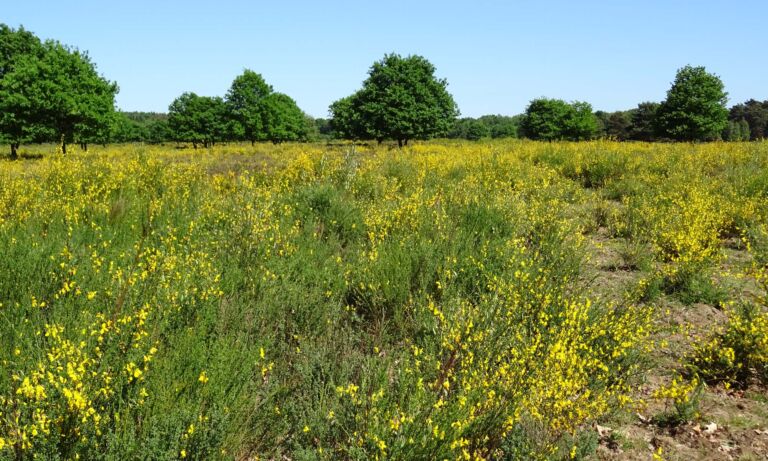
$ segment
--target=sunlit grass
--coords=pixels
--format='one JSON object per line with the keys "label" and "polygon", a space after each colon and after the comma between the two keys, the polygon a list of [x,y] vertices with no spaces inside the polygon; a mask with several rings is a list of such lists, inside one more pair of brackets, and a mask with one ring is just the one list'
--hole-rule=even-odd
{"label": "sunlit grass", "polygon": [[[541,143],[508,141],[490,143],[431,142],[406,148],[305,145],[234,145],[198,150],[143,146],[96,147],[62,157],[43,148],[22,160],[0,164],[0,459],[214,458],[367,459],[474,459],[561,458],[588,450],[581,431],[591,423],[634,402],[634,387],[653,342],[654,297],[664,295],[689,303],[725,304],[727,295],[715,282],[725,239],[743,239],[755,262],[744,277],[764,278],[765,229],[768,218],[768,143],[726,144]],[[640,271],[642,283],[616,304],[596,295],[585,271],[589,240],[594,233],[622,239],[626,269]]]}

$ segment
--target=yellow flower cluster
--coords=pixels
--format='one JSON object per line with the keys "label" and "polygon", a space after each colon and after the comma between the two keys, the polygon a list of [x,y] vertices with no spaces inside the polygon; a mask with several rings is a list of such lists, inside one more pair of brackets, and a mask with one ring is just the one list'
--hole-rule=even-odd
{"label": "yellow flower cluster", "polygon": [[696,346],[690,357],[690,362],[694,369],[706,380],[712,382],[722,382],[727,386],[735,385],[747,386],[752,379],[758,379],[764,383],[768,382],[768,312],[755,305],[743,305],[741,306],[729,306],[727,310],[728,318],[726,325]]}
{"label": "yellow flower cluster", "polygon": [[[155,222],[171,203],[190,195],[190,182],[201,176],[199,168],[179,167],[158,178],[164,163],[140,157],[117,161],[111,156],[47,158],[20,172],[15,165],[0,172],[4,183],[0,199],[0,234],[43,223],[43,234],[31,237],[24,248],[17,237],[8,242],[10,251],[48,251],[43,260],[50,260],[49,272],[41,274],[50,290],[18,294],[27,298],[26,303],[14,301],[16,312],[2,312],[13,326],[2,334],[15,342],[15,359],[2,361],[11,378],[0,394],[0,451],[11,448],[18,454],[60,453],[64,457],[88,455],[103,448],[106,434],[150,398],[145,382],[161,346],[157,327],[199,303],[221,295],[216,271],[209,255],[192,240],[193,222],[185,230],[171,227],[156,228]],[[168,196],[147,197],[145,209],[131,210],[119,190],[148,193],[150,181],[163,181]],[[136,218],[126,229],[136,237],[128,245],[115,243],[124,237],[114,233],[114,221],[132,212]]]}
{"label": "yellow flower cluster", "polygon": [[104,425],[110,423],[115,416],[110,411],[111,403],[122,386],[123,376],[114,368],[100,362],[106,358],[104,348],[114,341],[123,341],[131,356],[144,354],[144,362],[140,367],[131,361],[124,368],[128,383],[140,381],[157,349],[146,344],[142,316],[123,316],[112,322],[106,321],[103,315],[97,313],[95,322],[76,334],[69,336],[64,326],[46,324],[42,334],[39,339],[45,346],[43,359],[37,362],[32,369],[14,371],[12,378],[17,384],[12,397],[0,397],[0,407],[6,417],[4,424],[7,435],[6,444],[15,446],[23,451],[69,439],[84,443],[101,438]]}

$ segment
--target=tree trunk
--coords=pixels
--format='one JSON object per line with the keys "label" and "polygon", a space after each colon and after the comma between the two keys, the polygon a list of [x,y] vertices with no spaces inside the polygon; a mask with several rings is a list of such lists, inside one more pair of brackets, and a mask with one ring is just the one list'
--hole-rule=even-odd
{"label": "tree trunk", "polygon": [[11,160],[15,160],[18,159],[18,153],[19,143],[11,143],[10,147],[11,151],[10,156]]}
{"label": "tree trunk", "polygon": [[252,147],[255,146],[255,140],[251,140],[251,143]]}
{"label": "tree trunk", "polygon": [[67,146],[65,141],[62,141],[61,147],[62,151],[62,155],[66,155],[66,146]]}
{"label": "tree trunk", "polygon": [[404,145],[407,146],[409,141],[410,140],[406,138],[404,141]]}
{"label": "tree trunk", "polygon": [[87,143],[80,143],[80,145],[81,149],[85,152],[87,152],[88,147]]}
{"label": "tree trunk", "polygon": [[398,147],[401,148],[403,147],[403,141],[402,139],[398,139]]}

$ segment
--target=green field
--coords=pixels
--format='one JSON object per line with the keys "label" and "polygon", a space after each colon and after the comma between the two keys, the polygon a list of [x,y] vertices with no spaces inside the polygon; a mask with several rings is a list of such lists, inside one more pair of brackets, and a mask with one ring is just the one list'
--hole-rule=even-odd
{"label": "green field", "polygon": [[[692,459],[727,445],[743,460],[767,457],[768,383],[768,143],[657,144],[604,142],[548,143],[513,141],[415,143],[405,148],[285,144],[227,145],[198,150],[122,145],[61,154],[23,151],[21,161],[0,163],[0,459],[469,459],[651,459]],[[714,420],[717,429],[700,437],[704,427]]]}

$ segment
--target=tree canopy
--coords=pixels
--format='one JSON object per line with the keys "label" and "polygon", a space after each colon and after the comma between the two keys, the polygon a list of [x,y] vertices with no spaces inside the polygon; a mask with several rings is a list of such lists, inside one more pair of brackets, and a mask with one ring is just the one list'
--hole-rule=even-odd
{"label": "tree canopy", "polygon": [[756,140],[768,138],[768,100],[762,102],[752,99],[734,106],[730,109],[729,120],[736,122],[745,121],[748,126],[749,135],[751,140]]}
{"label": "tree canopy", "polygon": [[423,57],[414,55],[405,57],[395,54],[388,54],[381,60],[374,63],[370,69],[361,89],[352,95],[335,102],[330,107],[333,128],[346,137],[361,139],[395,139],[401,145],[407,144],[410,139],[426,139],[446,134],[451,129],[454,120],[459,114],[457,106],[447,89],[447,80],[435,78],[435,67]]}
{"label": "tree canopy", "polygon": [[532,101],[527,108],[520,125],[521,132],[525,137],[536,140],[581,140],[593,138],[597,132],[598,126],[597,119],[593,113],[591,105],[585,102],[577,102],[570,103],[557,99],[540,98]]}
{"label": "tree canopy", "polygon": [[308,121],[305,115],[299,108],[294,100],[285,94],[276,92],[268,95],[264,98],[263,105],[263,129],[265,138],[274,143],[279,143],[289,141],[297,141],[305,139],[308,131]]}
{"label": "tree canopy", "polygon": [[749,141],[751,132],[748,122],[744,119],[738,120],[728,120],[727,124],[722,134],[722,139],[726,141]]}
{"label": "tree canopy", "polygon": [[447,136],[450,138],[457,138],[471,140],[477,140],[490,137],[491,133],[489,127],[479,120],[474,118],[462,118],[457,120]]}
{"label": "tree canopy", "polygon": [[64,154],[68,142],[79,142],[83,144],[94,141],[108,139],[114,113],[114,99],[119,87],[100,76],[87,54],[54,41],[41,42],[34,35],[21,28],[15,31],[4,25],[0,25],[0,135],[11,144],[11,156],[15,158],[18,145],[22,142],[49,140],[60,141]]}
{"label": "tree canopy", "polygon": [[519,126],[522,116],[520,115],[513,116],[495,115],[485,115],[478,118],[477,120],[488,128],[490,137],[496,139],[501,138],[517,137]]}
{"label": "tree canopy", "polygon": [[629,139],[633,140],[650,142],[657,139],[656,115],[660,104],[656,102],[641,102],[636,108],[631,110],[631,126],[629,130]]}
{"label": "tree canopy", "polygon": [[724,90],[724,85],[718,76],[708,73],[704,67],[693,67],[689,65],[678,70],[675,80],[667,94],[667,98],[659,107],[657,113],[657,125],[661,134],[671,139],[681,141],[704,141],[718,139],[726,127],[728,118],[728,112],[726,108],[727,94]]}
{"label": "tree canopy", "polygon": [[124,112],[120,111],[115,114],[114,121],[110,135],[113,142],[144,142],[156,144],[164,142],[172,139],[168,126],[168,115],[163,113],[141,112]]}
{"label": "tree canopy", "polygon": [[36,140],[43,137],[41,116],[33,108],[26,88],[18,87],[18,77],[15,72],[16,67],[22,66],[35,67],[34,61],[42,57],[44,50],[41,42],[35,35],[21,27],[17,31],[4,24],[0,24],[0,141],[9,143],[11,148],[11,157],[16,158],[19,144]]}
{"label": "tree canopy", "polygon": [[478,140],[484,138],[490,138],[494,139],[505,138],[516,138],[518,135],[518,130],[522,115],[511,116],[497,115],[484,115],[477,118],[465,117],[456,120],[451,130],[447,133],[446,137],[456,139]]}
{"label": "tree canopy", "polygon": [[370,139],[367,131],[363,125],[360,112],[357,108],[358,103],[356,99],[357,93],[343,98],[332,103],[329,108],[330,117],[329,124],[333,133],[336,138],[350,139],[354,140],[363,139]]}
{"label": "tree canopy", "polygon": [[261,75],[247,68],[242,74],[235,78],[225,98],[230,111],[242,128],[242,137],[252,142],[268,139],[265,127],[267,112],[266,98],[273,92],[273,88],[267,84]]}
{"label": "tree canopy", "polygon": [[294,100],[285,94],[274,92],[272,87],[266,83],[261,75],[247,69],[241,75],[235,78],[225,98],[201,96],[188,92],[181,95],[169,106],[168,124],[171,135],[176,141],[192,142],[194,147],[201,145],[207,147],[221,141],[239,140],[247,140],[253,143],[257,141],[270,141],[274,143],[306,140],[315,122],[301,111]]}
{"label": "tree canopy", "polygon": [[176,141],[184,141],[191,142],[195,148],[199,145],[208,147],[213,145],[217,142],[224,141],[235,137],[236,128],[225,103],[223,99],[218,97],[199,96],[192,92],[186,92],[174,100],[169,107],[168,124],[172,134]]}

